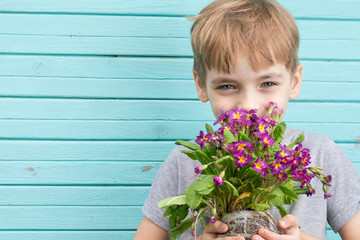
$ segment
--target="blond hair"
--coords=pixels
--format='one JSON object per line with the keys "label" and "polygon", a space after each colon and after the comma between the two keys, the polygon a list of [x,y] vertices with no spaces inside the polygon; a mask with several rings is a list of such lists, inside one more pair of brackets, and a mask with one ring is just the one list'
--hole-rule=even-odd
{"label": "blond hair", "polygon": [[299,32],[294,20],[290,13],[274,0],[216,0],[203,9],[197,16],[191,18],[194,22],[191,29],[191,41],[194,54],[194,71],[196,71],[202,86],[205,86],[206,70],[214,69],[220,72],[230,73],[234,68],[238,57],[245,57],[255,72],[271,66],[277,63],[285,64],[290,73],[294,73],[298,64]]}

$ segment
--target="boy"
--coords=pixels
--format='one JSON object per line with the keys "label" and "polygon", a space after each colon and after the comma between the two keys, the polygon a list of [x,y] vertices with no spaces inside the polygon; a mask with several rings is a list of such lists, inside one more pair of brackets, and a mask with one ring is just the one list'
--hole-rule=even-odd
{"label": "boy", "polygon": [[[276,2],[272,0],[218,0],[206,6],[196,18],[191,30],[194,55],[194,68],[193,73],[199,99],[203,102],[209,101],[216,118],[220,116],[222,110],[229,110],[234,108],[255,109],[260,116],[266,114],[268,102],[276,102],[285,112],[289,99],[296,99],[300,92],[302,77],[302,66],[298,61],[299,34],[294,20],[290,14]],[[286,208],[291,214],[284,217],[278,223],[286,234],[280,235],[261,229],[252,239],[280,240],[284,239],[325,239],[326,221],[346,240],[360,240],[360,176],[346,157],[333,141],[326,137],[294,129],[288,127],[282,144],[292,142],[300,132],[305,133],[304,147],[310,149],[313,164],[324,168],[324,172],[333,176],[333,185],[330,190],[334,197],[324,201],[322,194],[316,194],[310,198],[301,195],[298,202]],[[149,197],[144,205],[143,210],[145,216],[139,227],[134,239],[168,239],[168,220],[162,216],[162,212],[157,206],[157,202],[167,197],[182,194],[195,179],[193,169],[201,165],[181,153],[182,147],[176,147],[165,161],[154,180]],[[208,225],[197,238],[203,240],[216,238],[217,233],[227,232],[227,225],[217,221]],[[321,184],[314,181],[313,187],[321,193]],[[188,231],[179,239],[192,239],[191,235]],[[244,239],[242,236],[221,238],[222,239]],[[270,213],[280,219],[275,210]]]}

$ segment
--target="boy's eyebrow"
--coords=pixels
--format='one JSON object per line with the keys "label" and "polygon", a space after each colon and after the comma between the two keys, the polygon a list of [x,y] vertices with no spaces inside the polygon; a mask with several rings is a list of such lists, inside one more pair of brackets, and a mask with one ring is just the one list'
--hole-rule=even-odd
{"label": "boy's eyebrow", "polygon": [[[257,81],[261,81],[273,78],[280,78],[284,75],[283,74],[276,72],[267,72],[261,75],[256,78]],[[236,80],[228,77],[219,76],[219,77],[214,78],[212,82],[214,84],[218,84],[231,83],[236,82]]]}
{"label": "boy's eyebrow", "polygon": [[283,76],[281,73],[273,72],[266,72],[268,73],[263,73],[265,74],[261,75],[258,77],[257,78],[258,81],[265,80],[271,78],[279,78]]}
{"label": "boy's eyebrow", "polygon": [[212,83],[215,84],[231,83],[236,82],[236,80],[234,79],[229,78],[225,77],[218,77],[214,79],[213,79]]}

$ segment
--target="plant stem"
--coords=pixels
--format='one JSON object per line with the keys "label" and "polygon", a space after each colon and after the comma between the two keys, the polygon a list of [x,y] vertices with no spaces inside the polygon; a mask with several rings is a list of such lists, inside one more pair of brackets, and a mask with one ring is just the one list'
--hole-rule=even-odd
{"label": "plant stem", "polygon": [[281,186],[282,182],[279,180],[278,180],[273,184],[277,184],[275,188],[269,192],[269,194],[265,196],[256,203],[261,203],[263,201],[270,195],[278,188]]}

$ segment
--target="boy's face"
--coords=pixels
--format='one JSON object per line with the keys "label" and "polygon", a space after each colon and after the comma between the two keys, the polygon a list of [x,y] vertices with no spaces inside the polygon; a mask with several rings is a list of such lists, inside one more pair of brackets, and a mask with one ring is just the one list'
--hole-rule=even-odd
{"label": "boy's face", "polygon": [[276,102],[281,109],[286,110],[289,99],[296,99],[300,93],[302,74],[302,64],[298,65],[295,73],[292,76],[283,64],[276,64],[268,68],[255,72],[251,67],[246,59],[240,58],[237,62],[236,67],[233,72],[229,74],[212,70],[207,70],[206,86],[202,87],[197,76],[196,72],[194,72],[194,77],[199,98],[203,102],[210,101],[213,112],[217,119],[221,114],[221,110],[229,111],[234,108],[240,108],[248,110],[255,109],[259,115],[266,115],[269,102]]}

